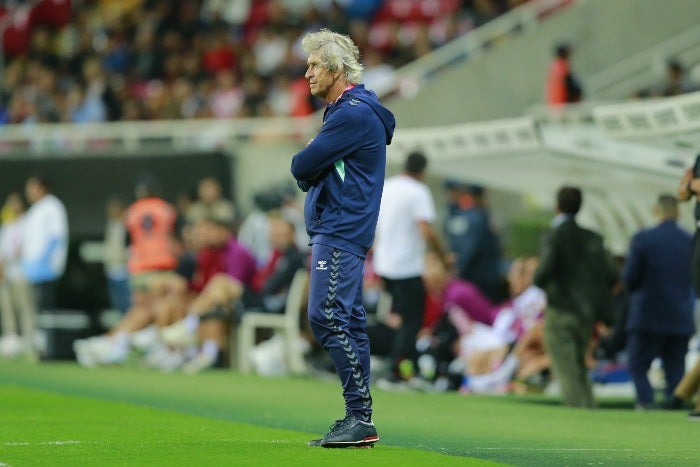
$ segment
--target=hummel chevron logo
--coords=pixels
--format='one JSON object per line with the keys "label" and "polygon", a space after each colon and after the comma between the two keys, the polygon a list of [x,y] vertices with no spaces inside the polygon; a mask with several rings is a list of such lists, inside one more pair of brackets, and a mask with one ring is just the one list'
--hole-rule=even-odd
{"label": "hummel chevron logo", "polygon": [[324,260],[318,260],[317,263],[316,270],[327,270],[327,266],[328,261]]}

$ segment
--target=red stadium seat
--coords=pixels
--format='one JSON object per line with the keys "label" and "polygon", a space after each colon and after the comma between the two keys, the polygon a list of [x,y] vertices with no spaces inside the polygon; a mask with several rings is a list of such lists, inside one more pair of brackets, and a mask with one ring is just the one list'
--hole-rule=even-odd
{"label": "red stadium seat", "polygon": [[28,54],[31,37],[31,11],[29,7],[20,7],[11,12],[4,7],[0,9],[0,22],[4,23],[9,20],[9,25],[5,31],[3,37],[4,53],[9,56]]}
{"label": "red stadium seat", "polygon": [[32,20],[33,24],[43,25],[55,27],[62,27],[70,23],[71,17],[71,0],[41,0],[34,8],[32,12]]}

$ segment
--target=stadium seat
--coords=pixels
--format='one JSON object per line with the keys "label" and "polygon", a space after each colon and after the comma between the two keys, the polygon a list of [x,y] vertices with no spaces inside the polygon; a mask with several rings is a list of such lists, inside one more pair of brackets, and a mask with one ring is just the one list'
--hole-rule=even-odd
{"label": "stadium seat", "polygon": [[244,313],[239,326],[237,339],[238,355],[238,370],[247,374],[252,370],[250,352],[255,344],[255,332],[259,328],[273,329],[282,334],[285,341],[288,368],[292,374],[301,374],[307,371],[299,341],[301,338],[299,321],[301,308],[305,297],[305,290],[309,275],[306,270],[301,269],[295,274],[289,290],[284,314],[276,314],[251,311]]}

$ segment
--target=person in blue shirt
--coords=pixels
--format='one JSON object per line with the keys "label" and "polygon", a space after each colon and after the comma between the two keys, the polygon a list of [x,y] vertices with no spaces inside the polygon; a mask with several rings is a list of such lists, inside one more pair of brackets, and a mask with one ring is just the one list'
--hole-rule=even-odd
{"label": "person in blue shirt", "polygon": [[306,77],[309,82],[311,94],[327,101],[321,131],[292,159],[291,171],[300,188],[307,193],[305,203],[305,221],[310,240],[312,258],[308,310],[309,322],[316,340],[330,354],[342,384],[345,403],[345,417],[333,424],[329,432],[321,439],[309,443],[326,447],[371,446],[379,439],[372,420],[372,399],[370,393],[369,341],[366,330],[366,315],[362,303],[363,270],[365,257],[373,243],[382,194],[386,161],[386,146],[390,144],[395,126],[394,115],[380,103],[376,95],[361,84],[362,66],[359,61],[359,50],[349,37],[325,29],[305,35],[301,46],[308,55]]}

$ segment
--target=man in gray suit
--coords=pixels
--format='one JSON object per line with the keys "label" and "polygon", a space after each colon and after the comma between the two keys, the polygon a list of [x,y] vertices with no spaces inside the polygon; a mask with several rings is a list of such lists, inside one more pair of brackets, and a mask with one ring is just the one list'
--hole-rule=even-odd
{"label": "man in gray suit", "polygon": [[582,204],[582,194],[580,189],[573,187],[562,187],[557,194],[557,215],[553,222],[553,227],[543,243],[540,254],[541,261],[535,273],[534,283],[546,292],[549,304],[544,316],[544,338],[546,347],[551,359],[553,372],[560,382],[565,405],[590,408],[594,405],[592,391],[585,362],[585,351],[591,337],[594,321],[601,319],[607,315],[611,306],[612,290],[618,280],[617,270],[604,248],[602,236],[579,226],[575,218]]}

